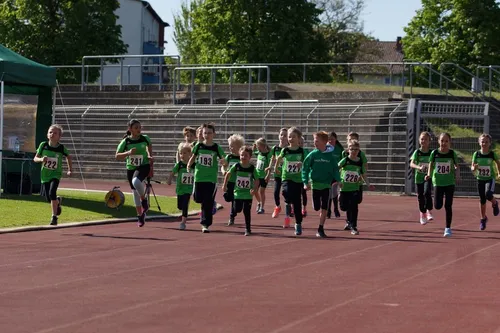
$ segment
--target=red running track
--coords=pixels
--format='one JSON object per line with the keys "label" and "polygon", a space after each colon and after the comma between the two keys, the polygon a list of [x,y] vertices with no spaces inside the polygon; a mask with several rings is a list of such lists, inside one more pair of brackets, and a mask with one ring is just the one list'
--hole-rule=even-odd
{"label": "red running track", "polygon": [[[415,198],[390,196],[366,195],[360,211],[359,236],[353,236],[342,230],[343,220],[328,220],[326,228],[329,239],[318,239],[314,236],[317,225],[317,213],[311,213],[304,221],[304,235],[295,238],[292,229],[281,229],[282,219],[270,219],[271,204],[267,205],[268,214],[254,216],[254,235],[244,238],[242,218],[238,217],[236,227],[226,227],[228,209],[217,212],[211,234],[202,234],[195,218],[191,219],[187,231],[177,231],[177,222],[148,222],[144,228],[137,228],[135,223],[127,223],[0,235],[0,284],[0,332],[73,332],[162,332],[301,332],[398,332],[498,332],[500,325],[498,318],[500,293],[498,278],[500,251],[500,226],[492,216],[486,232],[478,231],[477,200],[456,198],[452,239],[443,238],[444,212],[435,212],[435,221],[423,226],[419,225]],[[157,192],[170,192],[159,184]]]}

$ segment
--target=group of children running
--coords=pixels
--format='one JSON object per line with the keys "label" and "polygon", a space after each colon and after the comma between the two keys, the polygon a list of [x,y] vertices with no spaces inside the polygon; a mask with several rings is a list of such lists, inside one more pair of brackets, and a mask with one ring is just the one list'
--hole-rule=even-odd
{"label": "group of children running", "polygon": [[[304,139],[300,130],[296,127],[282,128],[279,133],[279,143],[271,148],[264,138],[259,138],[252,146],[246,145],[243,137],[237,133],[228,137],[229,153],[225,154],[221,146],[214,142],[215,128],[213,124],[206,123],[198,128],[186,127],[183,131],[185,141],[179,144],[176,155],[176,162],[168,177],[167,184],[171,185],[176,176],[177,207],[183,213],[179,229],[185,230],[191,196],[201,205],[200,222],[203,233],[209,233],[215,211],[215,200],[220,165],[224,178],[222,186],[224,200],[231,204],[228,226],[234,225],[237,214],[243,212],[246,236],[251,235],[251,215],[254,195],[257,202],[256,214],[265,214],[266,190],[272,172],[274,179],[274,196],[275,206],[271,217],[278,218],[282,211],[280,194],[284,197],[285,207],[284,228],[290,227],[291,219],[295,218],[295,235],[302,235],[302,220],[307,214],[307,192],[311,191],[314,211],[319,211],[319,222],[316,237],[327,237],[324,230],[325,220],[333,214],[338,219],[341,209],[347,215],[344,230],[350,230],[351,234],[358,235],[358,208],[363,199],[363,184],[371,190],[375,187],[369,184],[366,174],[368,165],[366,155],[360,150],[359,135],[352,131],[347,137],[347,149],[343,147],[334,132],[319,131],[313,134],[314,149],[310,153],[303,147]],[[452,207],[456,181],[460,181],[460,171],[456,152],[450,149],[451,137],[448,133],[440,134],[438,140],[440,148],[430,151],[431,134],[423,131],[419,137],[420,148],[415,151],[411,158],[410,165],[415,171],[415,180],[421,225],[433,220],[432,209],[445,207],[446,217],[445,238],[452,235]],[[142,133],[141,123],[133,118],[128,124],[128,129],[115,154],[116,159],[126,161],[127,178],[132,191],[137,212],[138,226],[144,226],[146,214],[149,208],[144,181],[150,174],[153,157],[151,139]],[[62,126],[53,125],[48,130],[47,141],[41,143],[33,160],[41,165],[42,192],[51,204],[52,210],[51,225],[57,225],[57,216],[61,214],[61,198],[57,196],[57,190],[62,173],[62,158],[67,160],[69,177],[72,172],[72,162],[68,151],[59,141],[63,133]],[[494,196],[495,180],[500,169],[500,162],[496,153],[491,150],[492,137],[483,133],[479,138],[480,149],[473,154],[471,169],[477,179],[480,202],[480,230],[484,230],[487,224],[486,201],[491,201],[494,216],[499,214],[498,203]],[[431,196],[434,186],[434,204]]]}

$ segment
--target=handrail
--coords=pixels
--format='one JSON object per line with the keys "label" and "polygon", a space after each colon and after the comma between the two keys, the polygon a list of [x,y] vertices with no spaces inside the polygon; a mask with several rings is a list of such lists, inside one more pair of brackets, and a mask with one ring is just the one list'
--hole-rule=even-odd
{"label": "handrail", "polygon": [[176,117],[181,113],[185,106],[184,104],[176,113],[174,116],[174,118],[178,118]]}
{"label": "handrail", "polygon": [[128,119],[130,119],[133,113],[137,110],[138,106],[135,106],[135,107],[130,113],[128,116]]}
{"label": "handrail", "polygon": [[84,117],[88,111],[89,111],[92,106],[93,105],[89,105],[86,110],[82,113],[81,118],[85,118]]}
{"label": "handrail", "polygon": [[320,105],[319,103],[318,105],[314,106],[314,107],[308,115],[307,114],[306,120],[308,120],[310,116]]}

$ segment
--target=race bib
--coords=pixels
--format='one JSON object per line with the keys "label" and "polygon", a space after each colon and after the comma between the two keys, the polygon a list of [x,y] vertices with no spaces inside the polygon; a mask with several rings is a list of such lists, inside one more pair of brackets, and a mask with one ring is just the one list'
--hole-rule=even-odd
{"label": "race bib", "polygon": [[211,167],[213,164],[213,156],[210,154],[200,154],[198,159],[198,163],[203,166],[207,167]]}
{"label": "race bib", "polygon": [[141,166],[143,163],[143,159],[145,158],[141,155],[130,155],[129,157],[129,161],[130,165],[135,166]]}
{"label": "race bib", "polygon": [[182,173],[181,178],[181,183],[187,185],[192,185],[194,181],[194,174],[192,173]]}
{"label": "race bib", "polygon": [[228,170],[237,163],[239,162],[236,161],[232,161],[228,163],[228,169],[227,167]]}
{"label": "race bib", "polygon": [[450,174],[451,166],[450,162],[436,162],[436,166],[435,171],[437,174],[443,175]]}
{"label": "race bib", "polygon": [[56,170],[58,167],[58,158],[56,157],[47,157],[46,161],[44,162],[43,167],[50,170]]}
{"label": "race bib", "polygon": [[250,189],[250,177],[237,176],[236,182],[236,186],[239,188],[246,189]]}
{"label": "race bib", "polygon": [[294,174],[295,173],[299,173],[301,172],[301,168],[302,162],[288,162],[287,165],[287,172],[290,173]]}
{"label": "race bib", "polygon": [[346,170],[344,176],[344,182],[349,183],[358,183],[360,178],[360,176],[358,172],[354,171]]}
{"label": "race bib", "polygon": [[265,165],[264,161],[259,159],[258,161],[257,159],[257,163],[256,168],[259,170],[264,170],[264,165]]}
{"label": "race bib", "polygon": [[478,176],[483,177],[490,177],[491,175],[491,170],[490,166],[479,166],[478,169]]}
{"label": "race bib", "polygon": [[429,164],[430,163],[419,163],[419,167],[423,167],[421,171],[418,171],[422,173],[426,173],[428,172]]}

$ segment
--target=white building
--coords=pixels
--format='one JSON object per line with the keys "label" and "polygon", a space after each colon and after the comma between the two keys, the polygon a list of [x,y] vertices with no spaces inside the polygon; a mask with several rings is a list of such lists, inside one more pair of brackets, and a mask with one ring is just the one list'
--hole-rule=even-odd
{"label": "white building", "polygon": [[[170,25],[163,21],[151,6],[149,2],[140,0],[119,0],[120,8],[115,13],[118,17],[117,24],[121,25],[122,41],[128,45],[128,55],[163,54],[165,40],[164,35],[164,29]],[[158,66],[143,67],[142,73],[140,67],[141,59],[137,58],[129,58],[124,60],[122,83],[134,85],[145,84],[150,84],[157,83],[160,77]],[[115,85],[120,84],[120,67],[109,67],[105,66],[103,73],[103,85]],[[164,59],[154,58],[148,58],[142,60],[144,64],[157,64]]]}

